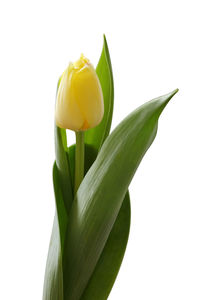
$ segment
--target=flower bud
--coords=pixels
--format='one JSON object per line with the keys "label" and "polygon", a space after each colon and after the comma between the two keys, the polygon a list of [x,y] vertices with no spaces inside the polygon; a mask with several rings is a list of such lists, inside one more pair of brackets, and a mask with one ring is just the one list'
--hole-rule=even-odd
{"label": "flower bud", "polygon": [[97,75],[94,68],[90,63],[82,54],[80,58],[75,64],[70,63],[68,67],[64,72],[61,77],[60,84],[58,89],[55,113],[55,117],[56,125],[61,128],[70,129],[76,131],[83,131],[96,126],[100,123],[103,117],[104,112],[104,108],[103,95],[100,83]]}

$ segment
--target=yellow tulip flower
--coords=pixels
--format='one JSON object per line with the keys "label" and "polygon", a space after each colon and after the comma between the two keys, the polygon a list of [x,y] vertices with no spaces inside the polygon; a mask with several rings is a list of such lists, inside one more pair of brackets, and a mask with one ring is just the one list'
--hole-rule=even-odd
{"label": "yellow tulip flower", "polygon": [[55,113],[55,117],[56,125],[61,128],[70,129],[76,131],[84,131],[90,128],[97,126],[101,121],[103,117],[104,112],[104,108],[103,95],[100,83],[97,75],[94,68],[87,58],[81,55],[80,59],[73,64],[71,62],[68,67],[64,72],[61,77],[60,84],[58,89]]}

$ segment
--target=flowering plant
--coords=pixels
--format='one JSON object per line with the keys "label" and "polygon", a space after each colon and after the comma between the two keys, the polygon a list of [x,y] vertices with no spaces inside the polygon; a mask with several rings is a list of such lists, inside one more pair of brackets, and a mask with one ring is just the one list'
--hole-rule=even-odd
{"label": "flowering plant", "polygon": [[[113,109],[114,90],[111,63],[107,43],[104,36],[104,45],[96,71],[87,59],[83,55],[75,64],[70,64],[59,80],[57,93],[55,119],[55,144],[56,160],[53,167],[53,180],[55,195],[56,210],[47,261],[43,295],[43,300],[100,300],[107,299],[118,273],[124,254],[128,239],[130,224],[130,200],[128,189],[130,183],[144,155],[153,141],[156,135],[159,117],[166,105],[178,90],[150,101],[146,103],[134,111],[126,118],[110,133]],[[67,147],[66,128],[76,131],[76,145]]]}

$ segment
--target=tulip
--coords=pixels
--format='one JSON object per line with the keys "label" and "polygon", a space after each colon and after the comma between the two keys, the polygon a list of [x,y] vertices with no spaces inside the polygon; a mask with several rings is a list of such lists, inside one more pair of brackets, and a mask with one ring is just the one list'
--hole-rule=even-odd
{"label": "tulip", "polygon": [[55,117],[56,125],[61,128],[73,130],[77,132],[86,130],[94,127],[98,125],[101,121],[103,117],[104,112],[104,108],[103,95],[100,83],[97,75],[94,68],[87,58],[81,55],[80,59],[74,63],[70,63],[68,67],[61,76],[60,83],[58,90],[57,97],[55,113]]}

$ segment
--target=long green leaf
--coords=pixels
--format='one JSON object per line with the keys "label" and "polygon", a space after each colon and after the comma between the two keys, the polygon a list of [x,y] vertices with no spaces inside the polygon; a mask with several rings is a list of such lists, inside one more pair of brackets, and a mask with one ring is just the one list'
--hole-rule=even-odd
{"label": "long green leaf", "polygon": [[100,81],[103,93],[104,101],[104,115],[103,119],[99,125],[89,130],[85,133],[85,143],[91,145],[98,151],[101,147],[104,141],[108,135],[110,130],[112,118],[113,110],[114,92],[114,88],[112,70],[109,52],[107,43],[105,35],[104,36],[104,42],[102,52],[96,70],[98,77]]}
{"label": "long green leaf", "polygon": [[49,249],[49,251],[46,266],[44,283],[43,292],[43,300],[63,300],[63,277],[62,258],[67,226],[68,216],[72,202],[73,198],[72,190],[72,186],[68,156],[67,149],[66,131],[59,128],[55,125],[55,143],[56,161],[53,168],[53,179],[55,196],[56,210]]}
{"label": "long green leaf", "polygon": [[43,300],[64,300],[63,289],[63,279],[62,256],[62,252],[67,225],[67,220],[68,220],[62,193],[60,183],[59,173],[57,168],[56,163],[54,163],[53,172],[53,178],[54,188],[56,203],[56,213],[54,219],[52,233],[49,247],[49,251],[46,266],[44,285],[43,292]]}
{"label": "long green leaf", "polygon": [[140,107],[126,118],[111,134],[106,140],[97,158],[82,182],[72,206],[69,218],[65,248],[66,251],[63,263],[64,273],[64,282],[67,293],[64,300],[78,300],[82,295],[89,281],[102,252],[118,214],[126,192],[133,176],[140,162],[156,136],[158,119],[165,106],[178,90],[176,90],[171,93],[153,100]]}
{"label": "long green leaf", "polygon": [[[129,194],[127,193],[117,218],[108,239],[94,270],[85,290],[81,300],[102,300],[107,298],[111,290],[119,270],[125,251],[128,239],[130,226],[130,201]],[[112,69],[108,47],[105,36],[104,37],[104,43],[101,56],[96,71],[101,82],[104,98],[105,112],[103,122],[97,127],[86,133],[86,142],[90,141],[88,146],[86,143],[85,159],[86,165],[86,173],[96,158],[97,153],[102,145],[110,130],[113,110],[114,92]]]}

